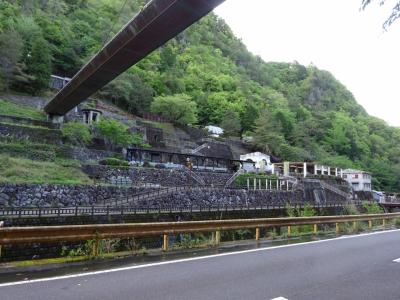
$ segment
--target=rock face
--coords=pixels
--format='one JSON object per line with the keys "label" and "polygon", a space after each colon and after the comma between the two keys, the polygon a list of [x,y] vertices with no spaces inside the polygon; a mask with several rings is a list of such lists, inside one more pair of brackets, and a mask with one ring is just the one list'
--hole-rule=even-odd
{"label": "rock face", "polygon": [[0,207],[16,207],[20,206],[25,207],[53,207],[82,206],[89,206],[95,204],[103,204],[109,202],[113,199],[125,196],[128,192],[128,195],[138,194],[142,189],[131,187],[127,188],[114,186],[106,186],[84,185],[74,186],[46,184],[41,185],[35,184],[0,184]]}

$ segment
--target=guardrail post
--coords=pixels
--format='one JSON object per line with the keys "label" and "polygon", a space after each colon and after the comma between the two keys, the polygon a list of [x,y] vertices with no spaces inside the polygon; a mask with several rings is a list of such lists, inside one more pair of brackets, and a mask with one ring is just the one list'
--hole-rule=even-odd
{"label": "guardrail post", "polygon": [[336,233],[337,235],[340,231],[340,228],[339,223],[337,223],[335,225],[336,229]]}
{"label": "guardrail post", "polygon": [[385,230],[386,224],[386,219],[383,219],[382,222],[383,227]]}
{"label": "guardrail post", "polygon": [[355,221],[353,221],[353,231],[356,231],[357,229],[357,222]]}
{"label": "guardrail post", "polygon": [[313,227],[313,234],[316,235],[318,231],[318,227],[317,224],[314,224]]}
{"label": "guardrail post", "polygon": [[[2,245],[0,245],[0,261],[2,257]],[[0,221],[0,228],[4,227],[4,221]]]}
{"label": "guardrail post", "polygon": [[289,226],[291,225],[287,226],[287,234],[289,238],[291,235],[291,226]]}
{"label": "guardrail post", "polygon": [[369,220],[368,223],[369,228],[371,231],[372,227],[372,220]]}
{"label": "guardrail post", "polygon": [[255,236],[255,240],[258,241],[260,240],[260,228],[257,227],[256,229]]}
{"label": "guardrail post", "polygon": [[168,234],[163,234],[163,245],[162,249],[164,252],[168,251],[169,246],[168,245],[168,241],[169,243],[168,238],[169,238]]}
{"label": "guardrail post", "polygon": [[99,255],[99,246],[100,240],[97,238],[96,238],[93,243],[92,246],[92,254],[95,258],[96,257]]}
{"label": "guardrail post", "polygon": [[219,245],[220,244],[221,234],[221,233],[218,229],[215,233],[215,245]]}

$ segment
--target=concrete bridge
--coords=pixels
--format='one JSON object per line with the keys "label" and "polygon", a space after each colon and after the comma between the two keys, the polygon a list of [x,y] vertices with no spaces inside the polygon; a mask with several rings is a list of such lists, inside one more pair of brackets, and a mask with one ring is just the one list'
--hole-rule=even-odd
{"label": "concrete bridge", "polygon": [[225,0],[152,0],[107,44],[96,54],[46,106],[44,110],[51,118],[55,122],[62,121],[62,116],[72,109],[115,78],[159,47],[210,12]]}

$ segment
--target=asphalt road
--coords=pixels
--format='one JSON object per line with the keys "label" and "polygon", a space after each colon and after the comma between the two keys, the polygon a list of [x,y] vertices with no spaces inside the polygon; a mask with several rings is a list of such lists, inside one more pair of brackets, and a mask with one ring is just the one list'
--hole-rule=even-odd
{"label": "asphalt road", "polygon": [[40,280],[35,282],[16,283],[9,285],[0,285],[0,299],[42,300],[53,299],[111,299],[115,300],[124,299],[271,299],[307,300],[346,299],[400,300],[400,262],[393,261],[400,258],[400,230],[365,235],[264,249],[259,249],[199,258],[195,258],[144,265],[131,266],[124,269],[103,271],[95,273]]}

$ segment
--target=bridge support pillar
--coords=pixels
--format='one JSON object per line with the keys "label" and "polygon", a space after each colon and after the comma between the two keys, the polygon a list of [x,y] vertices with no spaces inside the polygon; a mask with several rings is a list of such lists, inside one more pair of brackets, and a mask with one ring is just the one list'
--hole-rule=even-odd
{"label": "bridge support pillar", "polygon": [[167,252],[169,247],[168,242],[169,244],[168,238],[169,238],[168,234],[163,234],[163,245],[162,250],[166,252],[166,250]]}
{"label": "bridge support pillar", "polygon": [[54,124],[62,124],[64,121],[64,116],[51,114],[48,114],[47,117],[48,121],[49,121]]}

